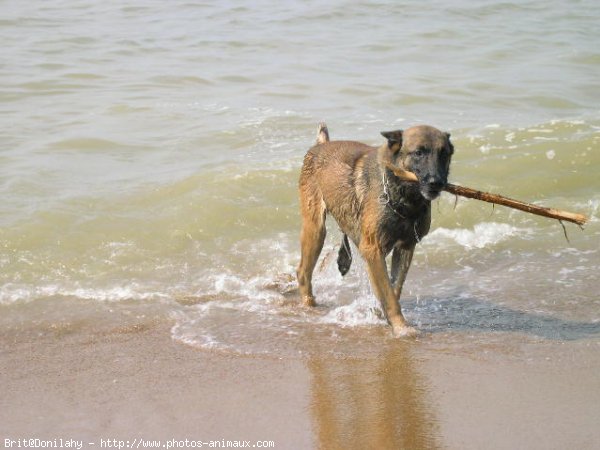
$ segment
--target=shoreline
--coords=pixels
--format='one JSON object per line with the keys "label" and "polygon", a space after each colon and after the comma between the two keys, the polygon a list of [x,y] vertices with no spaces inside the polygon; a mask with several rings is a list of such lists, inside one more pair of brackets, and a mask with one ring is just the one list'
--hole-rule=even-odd
{"label": "shoreline", "polygon": [[[600,431],[596,425],[600,412],[600,358],[595,339],[587,348],[569,353],[569,341],[559,346],[539,346],[535,362],[522,361],[499,352],[453,352],[453,348],[431,350],[432,335],[425,340],[387,341],[368,358],[316,355],[300,358],[231,355],[192,348],[170,338],[170,321],[163,318],[106,328],[74,327],[56,324],[41,332],[38,324],[3,330],[0,334],[1,439],[76,439],[88,443],[102,439],[187,440],[273,441],[276,448],[416,448],[593,448],[600,440]],[[556,362],[552,356],[558,348],[564,349]]]}
{"label": "shoreline", "polygon": [[[296,361],[269,361],[267,371],[262,360],[211,354],[173,341],[169,336],[169,324],[165,321],[154,326],[122,327],[120,332],[77,333],[60,336],[60,332],[40,338],[29,332],[1,336],[2,346],[0,375],[3,406],[0,413],[0,438],[78,439],[87,442],[102,439],[131,440],[135,439],[244,440],[273,440],[281,442],[290,438],[310,446],[304,435],[304,429],[294,430],[272,407],[284,403],[294,404],[295,396],[282,381],[298,369]],[[264,414],[244,414],[262,409]]]}

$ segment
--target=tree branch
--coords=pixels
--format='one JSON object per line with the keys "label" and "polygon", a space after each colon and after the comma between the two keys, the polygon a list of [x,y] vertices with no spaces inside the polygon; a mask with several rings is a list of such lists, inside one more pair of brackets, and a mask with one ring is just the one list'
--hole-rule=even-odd
{"label": "tree branch", "polygon": [[[588,220],[585,215],[540,206],[516,200],[499,195],[480,191],[466,187],[447,183],[444,190],[453,194],[467,198],[471,198],[495,204],[498,204],[530,213],[558,220],[563,220],[578,224],[579,226],[583,226]],[[386,162],[386,166],[398,177],[405,181],[417,182],[418,180],[415,174],[395,166]]]}

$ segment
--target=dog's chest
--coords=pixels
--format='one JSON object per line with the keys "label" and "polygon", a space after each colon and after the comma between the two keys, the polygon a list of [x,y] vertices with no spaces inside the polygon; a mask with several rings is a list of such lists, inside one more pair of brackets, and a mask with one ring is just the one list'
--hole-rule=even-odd
{"label": "dog's chest", "polygon": [[428,232],[430,223],[430,202],[424,200],[420,201],[405,197],[400,197],[395,201],[391,200],[386,202],[382,202],[378,232],[383,251],[386,255],[397,245],[403,248],[410,248],[415,246]]}

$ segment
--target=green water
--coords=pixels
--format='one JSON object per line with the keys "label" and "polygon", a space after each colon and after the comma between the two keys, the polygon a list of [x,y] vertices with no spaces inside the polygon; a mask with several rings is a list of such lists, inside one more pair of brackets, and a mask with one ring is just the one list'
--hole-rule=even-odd
{"label": "green water", "polygon": [[[333,139],[353,139],[378,145],[380,131],[426,123],[451,132],[456,151],[449,178],[456,183],[590,216],[585,232],[567,223],[568,243],[558,222],[490,205],[444,195],[434,206],[433,230],[418,249],[406,288],[407,316],[427,331],[499,328],[545,338],[578,339],[597,334],[598,313],[600,146],[599,11],[593,2],[536,2],[506,3],[436,2],[431,4],[383,2],[256,3],[235,7],[226,4],[200,5],[183,2],[144,2],[144,6],[65,1],[44,3],[10,2],[1,4],[0,35],[4,43],[0,79],[0,308],[51,321],[66,320],[76,304],[82,319],[91,322],[103,301],[122,311],[156,309],[158,316],[176,318],[175,336],[192,344],[229,345],[227,336],[218,335],[219,327],[243,313],[241,335],[247,351],[263,351],[276,339],[256,342],[257,332],[250,331],[268,315],[274,334],[303,333],[304,324],[324,323],[343,328],[382,325],[362,270],[356,266],[344,282],[327,261],[315,282],[326,309],[313,317],[276,309],[289,300],[280,293],[294,284],[288,279],[299,259],[297,181],[303,155],[314,140],[316,123],[326,119]],[[333,251],[339,237],[333,222],[325,253]],[[532,315],[517,320],[508,310]],[[490,304],[505,309],[496,314]]]}

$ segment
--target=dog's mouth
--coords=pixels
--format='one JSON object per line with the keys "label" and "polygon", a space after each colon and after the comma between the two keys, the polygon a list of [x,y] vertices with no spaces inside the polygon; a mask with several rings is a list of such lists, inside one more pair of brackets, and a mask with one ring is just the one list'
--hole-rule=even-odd
{"label": "dog's mouth", "polygon": [[420,183],[420,192],[424,198],[431,201],[436,199],[440,194],[443,189],[444,185],[443,183]]}

